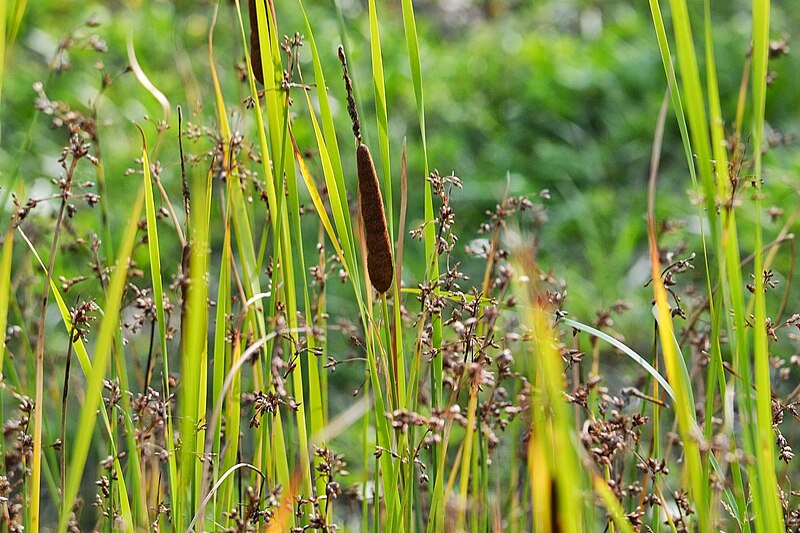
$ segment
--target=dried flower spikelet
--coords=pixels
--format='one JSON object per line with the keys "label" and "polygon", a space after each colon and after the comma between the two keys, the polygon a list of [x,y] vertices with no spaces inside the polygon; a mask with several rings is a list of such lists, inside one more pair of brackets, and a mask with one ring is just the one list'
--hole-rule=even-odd
{"label": "dried flower spikelet", "polygon": [[367,146],[361,142],[357,149],[357,167],[359,183],[360,201],[360,208],[364,225],[367,254],[367,264],[369,276],[372,284],[379,293],[385,293],[390,287],[392,282],[394,269],[383,201],[376,172],[371,154]]}
{"label": "dried flower spikelet", "polygon": [[252,66],[254,76],[259,83],[264,84],[260,46],[260,41],[258,29],[258,21],[255,0],[248,0],[250,28],[250,55]]}

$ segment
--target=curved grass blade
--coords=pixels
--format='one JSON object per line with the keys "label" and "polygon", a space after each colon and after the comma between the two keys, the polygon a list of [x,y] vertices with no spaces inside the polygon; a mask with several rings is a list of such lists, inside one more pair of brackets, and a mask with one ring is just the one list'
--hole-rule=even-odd
{"label": "curved grass blade", "polygon": [[559,321],[577,330],[587,333],[612,345],[624,353],[651,375],[667,393],[675,402],[675,396],[669,384],[653,366],[637,353],[625,344],[605,333],[592,327],[574,320],[565,317],[560,319]]}
{"label": "curved grass blade", "polygon": [[202,515],[208,503],[217,492],[226,479],[236,471],[242,468],[247,468],[253,470],[263,478],[265,477],[261,471],[252,465],[247,463],[239,463],[228,469],[217,481],[201,503],[197,512],[190,523],[187,529],[187,533],[192,533],[195,524]]}

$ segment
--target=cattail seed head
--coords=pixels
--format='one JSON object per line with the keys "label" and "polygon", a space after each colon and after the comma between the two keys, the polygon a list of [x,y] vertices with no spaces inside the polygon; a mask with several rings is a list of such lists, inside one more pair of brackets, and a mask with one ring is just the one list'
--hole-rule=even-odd
{"label": "cattail seed head", "polygon": [[360,209],[364,227],[367,255],[367,264],[369,276],[373,287],[380,293],[384,293],[390,288],[393,278],[394,269],[390,242],[382,197],[374,164],[370,151],[365,144],[360,143],[357,149],[357,169],[359,182],[360,204]]}
{"label": "cattail seed head", "polygon": [[255,2],[264,0],[248,0],[250,28],[250,55],[253,72],[255,78],[263,87],[264,82],[261,57],[260,44],[260,39],[258,29],[258,23],[256,6]]}
{"label": "cattail seed head", "polygon": [[348,110],[353,126],[353,131],[357,144],[357,170],[359,185],[359,206],[364,226],[364,235],[367,254],[367,268],[370,280],[374,288],[381,294],[386,292],[392,284],[394,267],[382,196],[373,160],[369,149],[362,141],[359,118],[353,93],[353,88],[347,67],[347,62],[343,46],[339,46],[338,55],[342,66],[348,105]]}

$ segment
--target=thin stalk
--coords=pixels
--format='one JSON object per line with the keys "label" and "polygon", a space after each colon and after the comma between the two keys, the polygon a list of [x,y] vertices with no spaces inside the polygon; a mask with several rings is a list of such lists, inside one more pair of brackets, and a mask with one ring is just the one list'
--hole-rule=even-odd
{"label": "thin stalk", "polygon": [[48,301],[50,291],[48,290],[52,277],[60,232],[67,203],[70,194],[72,181],[79,158],[74,153],[67,168],[66,166],[65,182],[61,192],[61,202],[55,224],[50,252],[49,263],[47,268],[41,301],[36,350],[36,371],[33,446],[33,453],[31,479],[31,492],[30,496],[31,514],[30,530],[34,533],[38,533],[40,508],[40,491],[42,448],[42,426],[44,403],[43,393],[44,385],[44,342],[45,320]]}

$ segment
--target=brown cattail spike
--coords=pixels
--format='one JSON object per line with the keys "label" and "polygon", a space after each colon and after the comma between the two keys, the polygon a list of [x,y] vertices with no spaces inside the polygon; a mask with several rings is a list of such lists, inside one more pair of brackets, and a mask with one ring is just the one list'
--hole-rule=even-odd
{"label": "brown cattail spike", "polygon": [[360,211],[363,220],[367,253],[367,264],[369,276],[373,287],[380,293],[385,293],[391,286],[394,271],[391,249],[391,245],[388,233],[383,201],[371,153],[365,144],[360,143],[357,149],[357,168],[359,181]]}
{"label": "brown cattail spike", "polygon": [[263,0],[248,0],[250,28],[251,32],[250,37],[250,57],[254,76],[259,83],[264,84],[261,56],[257,14],[255,1],[263,2]]}
{"label": "brown cattail spike", "polygon": [[367,267],[371,284],[380,293],[384,293],[391,287],[394,269],[391,248],[382,196],[373,160],[369,148],[363,143],[351,79],[348,74],[347,63],[343,47],[339,45],[338,54],[342,66],[348,104],[348,109],[357,143],[357,167],[361,216],[364,224],[365,241],[367,252]]}

